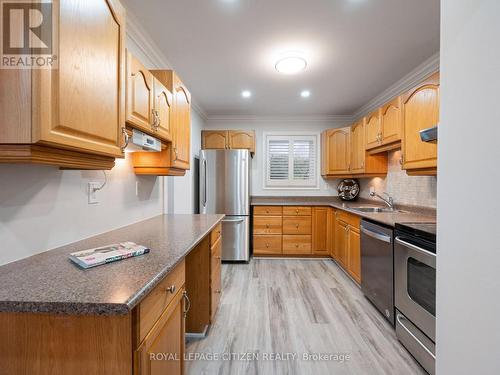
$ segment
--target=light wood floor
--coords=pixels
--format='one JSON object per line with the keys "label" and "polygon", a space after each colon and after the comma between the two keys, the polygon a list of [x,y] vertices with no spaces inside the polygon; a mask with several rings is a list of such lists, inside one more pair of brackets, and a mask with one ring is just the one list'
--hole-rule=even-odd
{"label": "light wood floor", "polygon": [[[253,360],[249,357],[230,360],[206,360],[188,361],[186,373],[190,375],[209,374],[261,374],[265,375],[296,374],[300,375],[317,374],[358,374],[362,375],[385,374],[404,375],[425,373],[396,339],[394,330],[364,297],[360,289],[331,260],[301,260],[253,259],[250,264],[223,264],[223,293],[220,307],[215,321],[206,339],[190,341],[186,347],[187,353],[226,355],[230,353],[249,353],[260,360]],[[324,360],[306,361],[302,359],[303,353],[341,354],[351,356],[347,361]],[[270,353],[289,353],[297,355],[297,359],[277,360],[263,359]]]}

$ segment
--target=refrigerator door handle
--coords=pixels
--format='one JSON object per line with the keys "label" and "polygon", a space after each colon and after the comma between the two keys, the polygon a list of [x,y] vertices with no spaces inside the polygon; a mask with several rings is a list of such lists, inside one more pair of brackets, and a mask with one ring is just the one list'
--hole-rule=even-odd
{"label": "refrigerator door handle", "polygon": [[240,223],[244,221],[244,219],[232,219],[234,220],[227,219],[223,219],[222,222],[235,223]]}
{"label": "refrigerator door handle", "polygon": [[206,207],[207,199],[207,160],[205,159],[203,159],[203,166],[204,180],[203,199],[203,207]]}

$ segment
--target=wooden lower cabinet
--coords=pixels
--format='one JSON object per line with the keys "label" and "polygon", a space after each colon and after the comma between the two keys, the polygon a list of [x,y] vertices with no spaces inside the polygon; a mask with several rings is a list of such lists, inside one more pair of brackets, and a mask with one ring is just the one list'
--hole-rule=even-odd
{"label": "wooden lower cabinet", "polygon": [[348,260],[347,269],[350,275],[359,283],[361,283],[361,265],[360,242],[360,232],[359,228],[349,227],[348,236]]}
{"label": "wooden lower cabinet", "polygon": [[316,255],[329,255],[330,251],[329,240],[329,233],[330,229],[329,224],[329,213],[332,209],[328,207],[314,207],[312,211],[312,253]]}
{"label": "wooden lower cabinet", "polygon": [[312,248],[311,244],[312,242],[311,235],[283,235],[282,241],[282,246],[283,254],[298,255],[307,255],[312,253],[311,250]]}
{"label": "wooden lower cabinet", "polygon": [[140,375],[183,374],[185,345],[185,313],[183,301],[183,297],[185,292],[183,288],[178,291],[175,297],[160,317],[135,353],[135,358],[134,375]]}
{"label": "wooden lower cabinet", "polygon": [[347,257],[348,241],[347,234],[348,228],[348,224],[338,218],[337,217],[335,228],[335,259],[339,264],[345,268],[347,268]]}
{"label": "wooden lower cabinet", "polygon": [[221,263],[222,241],[221,232],[222,228],[220,223],[212,232],[210,238],[211,244],[210,251],[211,255],[210,278],[210,322],[212,323],[215,317],[220,301],[222,291],[221,276]]}
{"label": "wooden lower cabinet", "polygon": [[255,255],[277,255],[282,254],[282,235],[256,235],[256,233],[253,237],[253,251]]}
{"label": "wooden lower cabinet", "polygon": [[360,219],[358,216],[341,211],[337,211],[335,222],[335,248],[333,257],[337,262],[356,282],[361,283],[361,267],[360,244],[360,231],[359,227]]}

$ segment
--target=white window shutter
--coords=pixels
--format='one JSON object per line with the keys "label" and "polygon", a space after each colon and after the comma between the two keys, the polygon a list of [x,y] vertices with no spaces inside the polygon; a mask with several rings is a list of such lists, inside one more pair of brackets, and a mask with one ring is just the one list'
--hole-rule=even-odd
{"label": "white window shutter", "polygon": [[265,161],[266,165],[265,187],[272,188],[317,188],[319,183],[317,175],[318,161],[317,153],[318,135],[305,134],[305,135],[274,135],[266,135],[265,141],[266,149]]}

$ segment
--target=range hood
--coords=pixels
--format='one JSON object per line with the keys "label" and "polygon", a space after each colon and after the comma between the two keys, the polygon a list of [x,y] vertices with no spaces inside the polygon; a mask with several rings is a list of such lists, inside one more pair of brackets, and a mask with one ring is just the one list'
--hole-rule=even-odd
{"label": "range hood", "polygon": [[130,138],[130,142],[126,148],[126,152],[135,152],[139,151],[144,152],[144,151],[153,152],[161,152],[161,141],[158,139],[140,131],[133,128],[132,133],[132,137]]}
{"label": "range hood", "polygon": [[437,143],[438,137],[438,126],[435,126],[430,128],[421,130],[420,133],[420,137],[423,142],[436,143]]}

